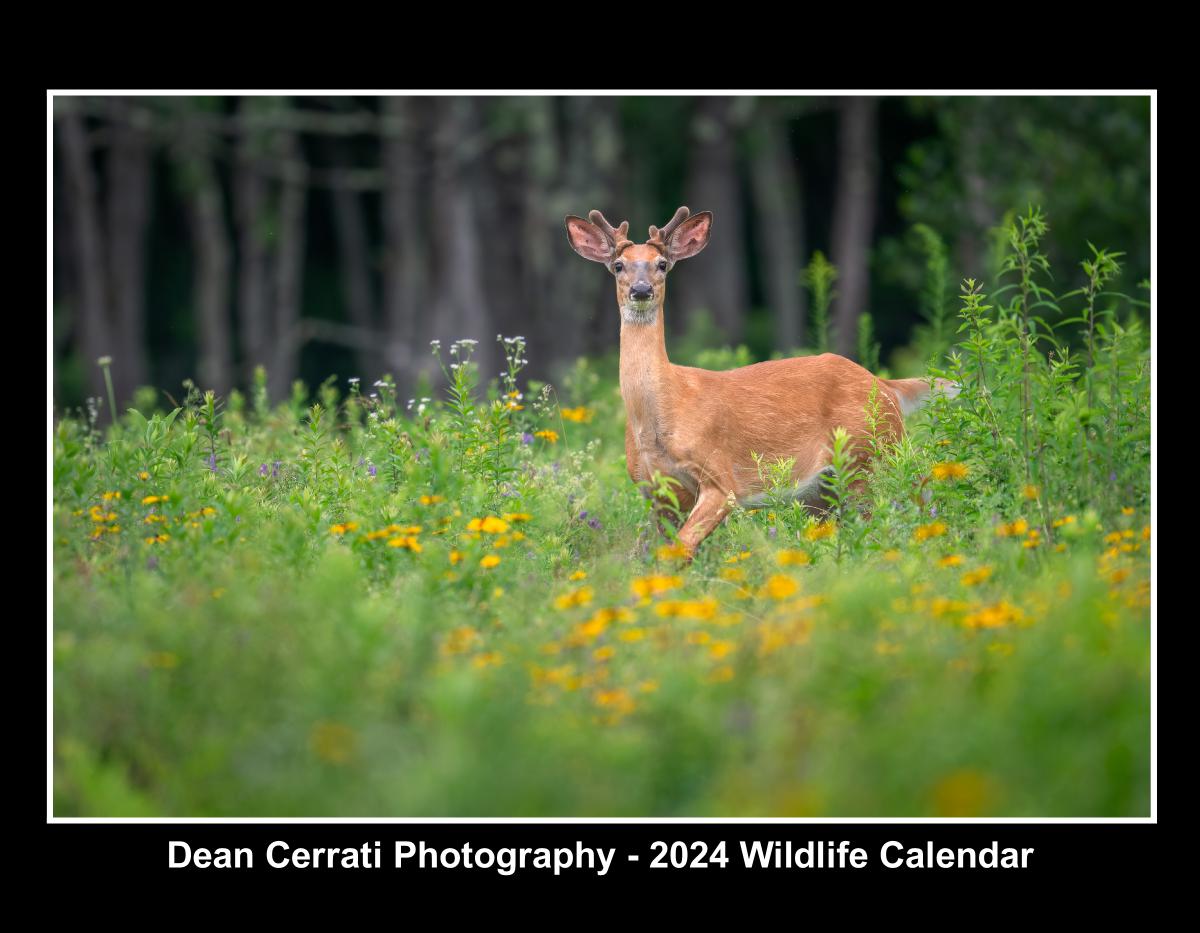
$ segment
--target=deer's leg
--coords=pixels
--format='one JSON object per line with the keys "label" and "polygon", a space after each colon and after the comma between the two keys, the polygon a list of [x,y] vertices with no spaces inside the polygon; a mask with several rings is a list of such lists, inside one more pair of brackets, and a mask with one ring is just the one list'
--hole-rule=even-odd
{"label": "deer's leg", "polygon": [[686,550],[690,559],[700,543],[716,528],[729,512],[729,496],[717,486],[706,484],[701,486],[696,502],[688,518],[679,532],[679,540]]}

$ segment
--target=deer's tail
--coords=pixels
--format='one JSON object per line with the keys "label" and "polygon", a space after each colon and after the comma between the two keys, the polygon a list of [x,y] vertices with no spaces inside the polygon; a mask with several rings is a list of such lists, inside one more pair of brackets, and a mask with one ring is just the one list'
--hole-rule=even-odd
{"label": "deer's tail", "polygon": [[952,398],[959,394],[960,388],[958,383],[942,378],[931,379],[927,378],[907,378],[903,379],[882,380],[895,394],[899,403],[902,415],[907,416],[922,407],[933,393],[940,393]]}

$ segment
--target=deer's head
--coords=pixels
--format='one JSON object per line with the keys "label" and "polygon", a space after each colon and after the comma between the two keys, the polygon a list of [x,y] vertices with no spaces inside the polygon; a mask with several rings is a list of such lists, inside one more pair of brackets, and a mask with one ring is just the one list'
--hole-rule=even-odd
{"label": "deer's head", "polygon": [[664,297],[666,277],[677,261],[697,255],[708,242],[714,215],[707,211],[691,216],[688,207],[680,207],[667,225],[660,229],[654,226],[649,227],[650,238],[643,244],[636,244],[627,238],[628,220],[615,229],[598,210],[590,211],[588,220],[572,215],[566,218],[568,236],[573,249],[586,259],[603,263],[615,277],[618,303],[624,322],[632,324],[653,324]]}

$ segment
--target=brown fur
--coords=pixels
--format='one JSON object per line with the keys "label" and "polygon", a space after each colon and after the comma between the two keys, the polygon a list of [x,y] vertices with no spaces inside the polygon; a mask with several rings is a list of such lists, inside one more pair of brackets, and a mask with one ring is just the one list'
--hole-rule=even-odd
{"label": "brown fur", "polygon": [[[620,339],[620,386],[627,413],[626,452],[628,472],[635,482],[650,480],[655,471],[678,480],[681,509],[690,513],[678,534],[689,555],[725,517],[732,506],[763,491],[753,453],[766,459],[795,458],[793,478],[799,485],[811,480],[827,465],[833,429],[841,425],[850,434],[863,457],[867,430],[866,406],[872,386],[877,386],[882,431],[896,439],[905,433],[901,410],[908,410],[930,386],[925,380],[880,380],[858,364],[833,354],[768,361],[727,371],[711,371],[672,364],[667,357],[663,311],[666,273],[675,260],[696,254],[706,242],[712,214],[698,215],[678,225],[666,245],[667,270],[660,269],[664,255],[659,243],[623,246],[602,260],[615,274],[618,304],[624,311]],[[635,280],[653,285],[653,312],[640,312],[633,321],[624,313]],[[598,258],[581,250],[569,222],[573,246],[588,258]],[[686,244],[676,256],[670,246],[681,239]],[[595,253],[591,239],[582,246]],[[819,501],[810,491],[808,501]]]}

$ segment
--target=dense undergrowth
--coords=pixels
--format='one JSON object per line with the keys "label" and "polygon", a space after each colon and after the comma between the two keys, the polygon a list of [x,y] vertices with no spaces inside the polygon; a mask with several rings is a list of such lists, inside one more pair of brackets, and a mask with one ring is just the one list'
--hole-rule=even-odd
{"label": "dense undergrowth", "polygon": [[[1081,290],[1057,296],[1038,248],[1046,224],[1033,210],[1009,225],[1006,273],[997,289],[966,281],[957,310],[937,305],[919,339],[934,373],[959,381],[963,392],[914,418],[900,444],[878,436],[865,486],[854,483],[848,458],[832,479],[828,513],[808,514],[782,495],[757,510],[737,510],[685,567],[624,470],[623,411],[616,384],[585,359],[555,388],[522,381],[524,341],[505,339],[506,376],[481,388],[468,341],[435,350],[450,386],[438,399],[399,399],[390,385],[328,384],[272,408],[264,386],[223,400],[195,390],[170,413],[143,404],[101,433],[86,415],[58,419],[53,438],[54,805],[57,816],[222,815],[1147,815],[1150,805],[1150,354],[1134,299],[1114,291],[1119,255],[1092,251]],[[782,488],[786,464],[762,464],[766,480]]]}

